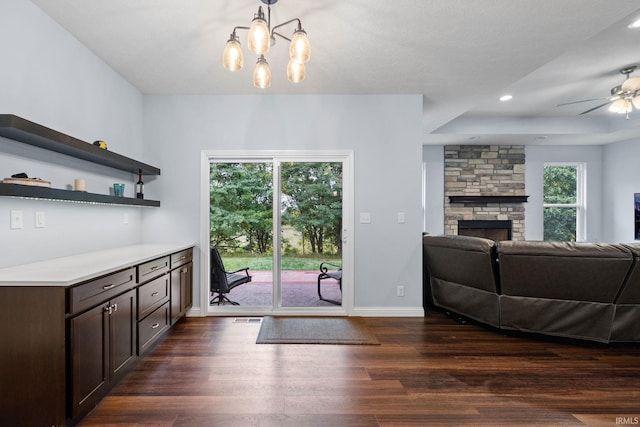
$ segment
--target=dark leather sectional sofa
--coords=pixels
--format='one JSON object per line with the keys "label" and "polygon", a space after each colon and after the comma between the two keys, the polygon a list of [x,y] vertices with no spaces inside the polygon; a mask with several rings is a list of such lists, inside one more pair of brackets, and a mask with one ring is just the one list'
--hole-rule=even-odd
{"label": "dark leather sectional sofa", "polygon": [[425,290],[433,305],[499,329],[517,331],[602,342],[640,342],[640,245],[562,242],[507,241],[498,242],[476,237],[444,235],[438,236],[425,235],[422,240],[426,273]]}

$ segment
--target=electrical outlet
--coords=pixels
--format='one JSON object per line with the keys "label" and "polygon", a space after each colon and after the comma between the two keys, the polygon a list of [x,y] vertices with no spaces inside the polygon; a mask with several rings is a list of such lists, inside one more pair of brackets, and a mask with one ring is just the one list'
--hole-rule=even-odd
{"label": "electrical outlet", "polygon": [[38,228],[44,228],[45,226],[45,216],[44,212],[38,211],[40,212],[35,212],[35,227]]}
{"label": "electrical outlet", "polygon": [[23,211],[21,210],[11,210],[10,215],[10,228],[13,229],[22,229],[23,227]]}
{"label": "electrical outlet", "polygon": [[129,222],[129,218],[128,213],[124,213],[123,216],[123,224],[128,224]]}
{"label": "electrical outlet", "polygon": [[405,223],[405,213],[403,212],[398,212],[397,215],[397,221],[400,225],[401,224]]}
{"label": "electrical outlet", "polygon": [[361,212],[360,215],[360,223],[363,224],[367,224],[371,223],[371,214],[367,212]]}
{"label": "electrical outlet", "polygon": [[404,286],[400,285],[398,286],[397,287],[397,296],[400,297],[404,297],[405,295],[405,290]]}

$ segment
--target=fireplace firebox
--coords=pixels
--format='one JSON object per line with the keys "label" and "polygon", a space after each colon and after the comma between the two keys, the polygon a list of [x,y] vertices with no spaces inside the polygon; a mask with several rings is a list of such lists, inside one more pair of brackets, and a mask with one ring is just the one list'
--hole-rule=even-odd
{"label": "fireplace firebox", "polygon": [[470,236],[486,238],[496,241],[511,240],[512,238],[512,220],[458,220],[458,235]]}

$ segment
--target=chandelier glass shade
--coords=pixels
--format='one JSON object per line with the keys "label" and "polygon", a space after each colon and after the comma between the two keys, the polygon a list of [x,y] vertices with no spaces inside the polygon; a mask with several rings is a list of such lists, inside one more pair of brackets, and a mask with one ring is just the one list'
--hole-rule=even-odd
{"label": "chandelier glass shade", "polygon": [[253,20],[248,33],[247,44],[249,51],[257,55],[262,55],[268,52],[270,47],[270,35],[267,22],[264,18],[264,14],[261,6],[258,13]]}
{"label": "chandelier glass shade", "polygon": [[298,63],[305,64],[309,62],[310,58],[310,52],[311,50],[308,38],[306,32],[301,29],[295,31],[292,39],[290,45],[289,52],[290,60]]}
{"label": "chandelier glass shade", "polygon": [[306,75],[305,64],[296,62],[289,60],[287,67],[287,74],[288,80],[294,83],[298,83],[304,79]]}
{"label": "chandelier glass shade", "polygon": [[[286,70],[287,77],[290,82],[297,83],[303,81],[306,76],[306,64],[310,61],[311,49],[307,34],[303,29],[299,18],[295,18],[274,26],[271,25],[271,15],[270,6],[278,0],[261,0],[268,6],[268,12],[266,18],[261,5],[251,23],[250,27],[242,26],[236,26],[233,30],[223,52],[222,62],[224,68],[230,71],[240,71],[243,66],[243,54],[240,41],[237,35],[236,30],[248,30],[247,39],[247,47],[251,53],[259,56],[253,74],[254,85],[259,88],[268,88],[271,84],[271,72],[265,56],[269,51],[271,46],[276,45],[276,36],[289,42],[289,60]],[[296,27],[293,32],[291,38],[285,36],[276,30],[292,23],[297,23]]]}
{"label": "chandelier glass shade", "polygon": [[243,55],[241,47],[239,42],[236,36],[232,34],[225,47],[223,55],[223,65],[225,69],[232,71],[237,71],[243,68]]}
{"label": "chandelier glass shade", "polygon": [[268,64],[263,54],[258,59],[253,75],[253,82],[255,87],[262,88],[268,88],[271,84],[271,72]]}

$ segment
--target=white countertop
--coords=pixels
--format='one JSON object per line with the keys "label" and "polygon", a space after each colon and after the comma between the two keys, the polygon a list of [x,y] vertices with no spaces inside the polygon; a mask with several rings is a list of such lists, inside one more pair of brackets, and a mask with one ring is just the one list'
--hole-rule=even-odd
{"label": "white countertop", "polygon": [[86,253],[0,269],[0,286],[70,286],[84,281],[139,264],[195,246],[194,244],[140,244]]}

